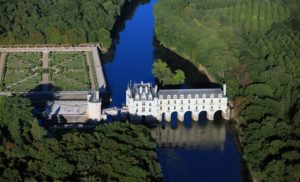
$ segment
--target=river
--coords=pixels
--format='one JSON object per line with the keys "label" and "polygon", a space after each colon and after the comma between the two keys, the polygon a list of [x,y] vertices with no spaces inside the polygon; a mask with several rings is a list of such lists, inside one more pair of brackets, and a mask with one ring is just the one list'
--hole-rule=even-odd
{"label": "river", "polygon": [[[192,121],[188,115],[184,123],[177,122],[174,117],[171,123],[163,123],[164,127],[160,127],[153,128],[152,133],[158,144],[157,153],[158,159],[162,167],[162,171],[164,176],[164,181],[232,181],[245,181],[244,164],[235,144],[233,135],[229,132],[227,124],[219,116],[213,121],[208,121],[202,116],[198,122]],[[104,69],[112,99],[110,106],[122,106],[125,102],[125,91],[129,82],[138,82],[142,81],[146,82],[157,83],[151,72],[153,61],[157,58],[163,58],[169,65],[173,69],[182,68],[186,75],[187,80],[183,87],[187,88],[196,87],[218,86],[209,82],[206,76],[201,73],[192,65],[178,57],[170,55],[166,49],[160,47],[155,39],[154,29],[155,23],[154,24],[153,6],[158,0],[152,0],[148,3],[144,4],[140,4],[124,23],[123,30],[119,32],[118,37],[115,41],[114,54],[111,59],[105,59]]]}

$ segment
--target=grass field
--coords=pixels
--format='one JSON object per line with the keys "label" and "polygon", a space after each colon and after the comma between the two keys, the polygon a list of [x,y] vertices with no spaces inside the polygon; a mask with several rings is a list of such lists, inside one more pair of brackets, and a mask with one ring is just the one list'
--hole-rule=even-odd
{"label": "grass field", "polygon": [[51,82],[53,86],[53,90],[88,90],[92,87],[90,82],[88,66],[86,60],[85,53],[83,52],[51,52],[50,57],[50,68],[56,69],[57,71],[52,74],[51,75]]}
{"label": "grass field", "polygon": [[3,77],[2,83],[4,86],[4,90],[7,91],[18,92],[23,91],[27,91],[35,89],[38,85],[41,79],[41,75],[37,73],[36,74],[34,70],[40,68],[42,64],[41,59],[41,53],[8,53],[6,57],[6,62],[4,74],[4,79]]}

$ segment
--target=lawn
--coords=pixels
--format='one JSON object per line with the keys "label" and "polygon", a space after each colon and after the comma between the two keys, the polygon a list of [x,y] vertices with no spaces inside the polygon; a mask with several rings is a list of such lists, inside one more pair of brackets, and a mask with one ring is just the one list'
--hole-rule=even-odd
{"label": "lawn", "polygon": [[85,53],[83,52],[51,52],[50,57],[50,68],[51,68],[58,70],[52,74],[51,75],[51,82],[53,85],[53,90],[67,90],[71,91],[84,90],[90,90],[91,86],[89,75],[88,66],[86,60]]}
{"label": "lawn", "polygon": [[4,86],[4,90],[14,92],[27,91],[35,89],[38,85],[41,79],[41,78],[34,70],[39,68],[42,66],[41,57],[41,53],[8,53],[6,59],[6,63],[5,67],[4,78],[2,81]]}

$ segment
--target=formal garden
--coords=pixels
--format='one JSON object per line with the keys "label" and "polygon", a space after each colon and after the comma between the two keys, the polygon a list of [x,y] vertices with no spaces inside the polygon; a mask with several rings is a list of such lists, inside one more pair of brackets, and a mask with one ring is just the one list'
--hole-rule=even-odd
{"label": "formal garden", "polygon": [[36,90],[38,85],[41,80],[41,74],[40,74],[34,71],[40,68],[41,68],[42,64],[41,57],[41,53],[8,53],[6,57],[4,72],[4,75],[2,80],[1,80],[3,87],[3,91],[19,92],[23,91]]}
{"label": "formal garden", "polygon": [[[38,91],[42,91],[42,78],[43,74],[48,74],[50,79],[46,81],[49,83],[51,91],[83,91],[91,89],[91,82],[89,74],[89,67],[87,63],[86,56],[85,52],[81,52],[49,52],[49,62],[46,67],[43,67],[42,53],[35,52],[17,53],[7,53],[5,59],[5,65],[3,70],[3,74],[1,82],[1,90],[8,92],[17,92]],[[93,67],[93,64],[90,65]]]}
{"label": "formal garden", "polygon": [[51,52],[50,55],[50,63],[49,67],[54,69],[57,70],[53,73],[50,73],[50,80],[53,86],[53,90],[74,90],[79,91],[84,90],[88,90],[91,88],[91,84],[89,76],[89,70],[86,59],[86,56],[84,52]]}

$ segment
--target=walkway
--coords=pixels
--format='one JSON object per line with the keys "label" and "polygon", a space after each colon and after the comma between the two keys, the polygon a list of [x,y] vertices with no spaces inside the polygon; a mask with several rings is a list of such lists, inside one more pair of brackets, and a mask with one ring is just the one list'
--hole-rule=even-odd
{"label": "walkway", "polygon": [[95,47],[92,49],[92,53],[94,64],[95,70],[97,78],[99,89],[106,88],[106,83],[104,75],[102,66],[99,53],[98,54],[98,49],[99,48]]}
{"label": "walkway", "polygon": [[[45,92],[49,90],[49,73],[43,73],[42,76],[42,82],[41,80],[42,87],[42,91]],[[49,60],[49,53],[48,51],[44,51],[43,53],[42,62],[42,68],[46,70],[47,68],[48,70]]]}
{"label": "walkway", "polygon": [[91,88],[94,90],[96,88],[95,83],[97,81],[95,77],[94,79],[94,76],[92,68],[93,68],[92,65],[90,58],[89,52],[85,52],[86,57],[86,61],[89,68],[89,76],[91,80]]}
{"label": "walkway", "polygon": [[3,74],[5,63],[5,61],[6,53],[0,53],[1,54],[0,57],[0,82],[1,82]]}

